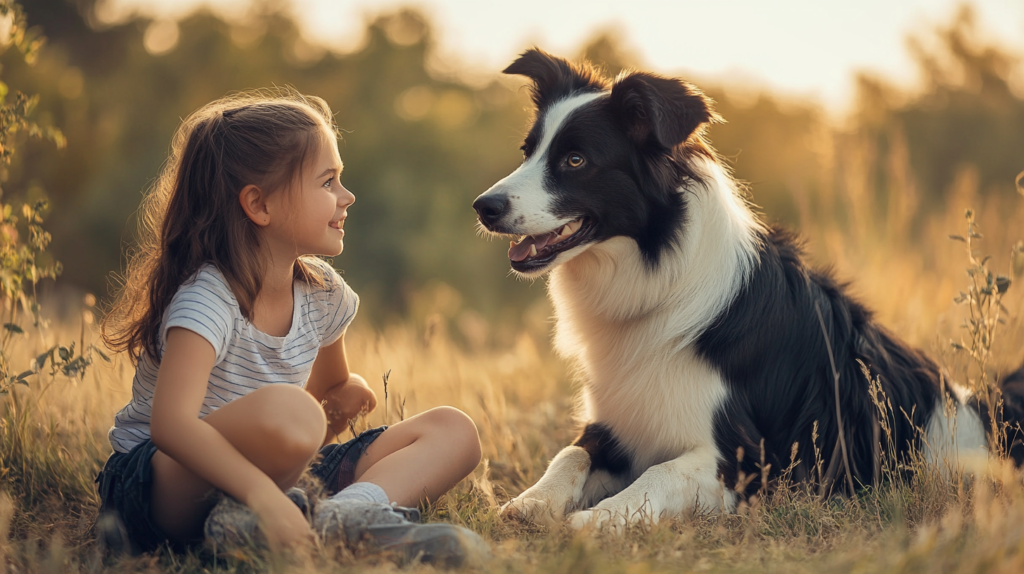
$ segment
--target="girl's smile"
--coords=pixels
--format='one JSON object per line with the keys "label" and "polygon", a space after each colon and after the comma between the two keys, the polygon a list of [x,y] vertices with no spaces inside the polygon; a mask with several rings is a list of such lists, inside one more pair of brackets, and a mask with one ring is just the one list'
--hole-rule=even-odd
{"label": "girl's smile", "polygon": [[331,221],[328,226],[338,230],[343,237],[345,232],[343,228],[344,222],[347,217],[347,215],[335,221]]}

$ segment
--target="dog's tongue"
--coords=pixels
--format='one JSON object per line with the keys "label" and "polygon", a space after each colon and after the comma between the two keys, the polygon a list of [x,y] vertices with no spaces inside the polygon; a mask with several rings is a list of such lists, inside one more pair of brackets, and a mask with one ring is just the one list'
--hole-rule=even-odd
{"label": "dog's tongue", "polygon": [[509,260],[517,262],[526,259],[530,254],[532,245],[538,250],[542,249],[558,236],[556,232],[550,232],[542,235],[532,236],[528,236],[518,243],[511,246],[508,252]]}

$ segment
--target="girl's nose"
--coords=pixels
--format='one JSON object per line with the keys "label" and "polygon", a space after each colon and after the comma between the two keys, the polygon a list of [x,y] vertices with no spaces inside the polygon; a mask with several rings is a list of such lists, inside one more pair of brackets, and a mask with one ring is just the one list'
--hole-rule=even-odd
{"label": "girl's nose", "polygon": [[338,202],[339,206],[347,207],[355,202],[355,197],[353,193],[342,185],[341,187],[342,191],[338,197]]}

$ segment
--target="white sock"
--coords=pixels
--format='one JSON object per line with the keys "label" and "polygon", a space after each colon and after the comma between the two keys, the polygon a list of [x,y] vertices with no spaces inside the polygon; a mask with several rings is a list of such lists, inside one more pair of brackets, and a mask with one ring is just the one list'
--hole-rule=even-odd
{"label": "white sock", "polygon": [[390,505],[390,501],[384,490],[379,486],[373,483],[367,482],[356,482],[345,488],[331,497],[330,499],[338,502],[357,501],[376,503]]}

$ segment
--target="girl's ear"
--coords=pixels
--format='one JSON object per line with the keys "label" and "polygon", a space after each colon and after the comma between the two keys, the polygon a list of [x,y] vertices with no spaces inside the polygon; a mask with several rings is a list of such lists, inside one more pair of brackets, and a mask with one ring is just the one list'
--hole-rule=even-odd
{"label": "girl's ear", "polygon": [[270,216],[265,196],[260,188],[255,185],[251,184],[244,187],[239,194],[239,201],[242,208],[250,220],[259,226],[263,227],[270,223]]}

